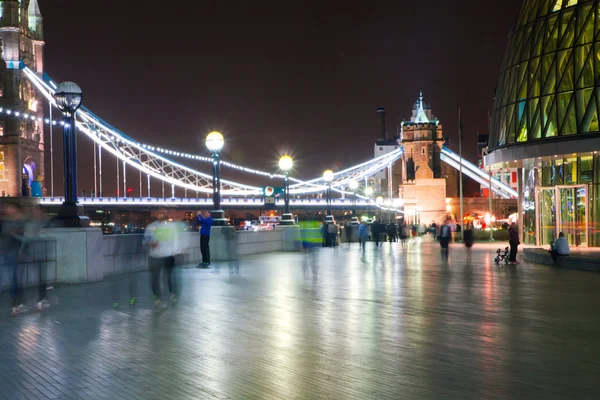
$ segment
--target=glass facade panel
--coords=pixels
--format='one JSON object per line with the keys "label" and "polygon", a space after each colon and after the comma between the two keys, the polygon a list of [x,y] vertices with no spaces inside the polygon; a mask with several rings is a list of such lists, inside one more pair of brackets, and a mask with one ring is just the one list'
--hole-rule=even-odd
{"label": "glass facade panel", "polygon": [[[510,37],[498,84],[492,116],[488,150],[493,153],[497,149],[509,145],[517,148],[528,142],[575,140],[593,135],[600,138],[600,0],[523,0],[523,5]],[[523,209],[523,231],[525,243],[548,245],[562,229],[573,246],[584,245],[600,247],[600,155],[592,154],[600,149],[592,144],[584,149],[587,153],[573,154],[576,145],[571,150],[557,143],[557,155],[544,161],[520,160],[526,165],[522,171],[523,189],[520,199]]]}
{"label": "glass facade panel", "polygon": [[567,185],[577,184],[578,182],[577,158],[570,158],[564,161],[564,184]]}
{"label": "glass facade panel", "polygon": [[510,38],[496,94],[489,143],[489,151],[510,144],[556,138],[563,135],[595,133],[600,130],[598,120],[599,114],[598,95],[600,88],[600,2],[596,0],[567,0],[563,3],[546,0],[528,0],[522,8]]}
{"label": "glass facade panel", "polygon": [[589,183],[593,182],[593,156],[588,156],[586,157],[581,157],[580,162],[580,170],[579,183]]}
{"label": "glass facade panel", "polygon": [[591,206],[589,223],[590,246],[600,247],[600,184],[594,184],[592,192],[591,200],[590,202]]}

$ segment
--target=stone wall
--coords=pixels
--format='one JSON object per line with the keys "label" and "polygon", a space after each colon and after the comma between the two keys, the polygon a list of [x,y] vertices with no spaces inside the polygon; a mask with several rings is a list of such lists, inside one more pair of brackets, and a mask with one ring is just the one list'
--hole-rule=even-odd
{"label": "stone wall", "polygon": [[238,257],[257,254],[280,251],[283,251],[283,235],[281,229],[275,229],[277,230],[255,232],[241,231],[237,232],[236,236]]}
{"label": "stone wall", "polygon": [[446,214],[446,205],[445,201],[446,189],[446,179],[421,179],[414,182],[416,183],[401,185],[401,190],[405,204],[404,209],[407,221],[414,222],[414,211],[418,209],[420,223],[428,225],[434,222],[439,223],[444,221]]}
{"label": "stone wall", "polygon": [[[24,281],[26,285],[35,285],[38,281],[40,266],[48,270],[48,281],[63,283],[82,283],[102,280],[108,276],[129,272],[142,271],[148,269],[148,249],[143,243],[143,234],[117,235],[103,236],[98,228],[74,228],[70,229],[60,228],[41,231],[44,239],[37,242],[29,255],[24,258],[22,268],[25,275]],[[293,243],[283,246],[286,241],[295,241],[296,233],[290,228],[267,231],[253,232],[229,230],[232,235],[230,241],[226,240],[219,227],[215,227],[211,240],[211,261],[229,260],[250,255],[281,251],[294,251],[300,248]],[[183,248],[187,249],[181,256],[179,262],[184,265],[192,265],[201,262],[199,234],[195,232],[183,232],[180,237]],[[3,268],[0,272],[0,287],[10,285],[10,272]]]}

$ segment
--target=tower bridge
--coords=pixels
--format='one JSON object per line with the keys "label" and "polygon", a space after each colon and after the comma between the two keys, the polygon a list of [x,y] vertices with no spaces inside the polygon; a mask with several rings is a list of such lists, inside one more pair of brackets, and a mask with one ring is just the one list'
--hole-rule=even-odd
{"label": "tower bridge", "polygon": [[[50,156],[52,188],[43,187],[42,206],[57,205],[61,198],[54,195],[54,167],[53,133],[69,127],[63,119],[52,120],[52,110],[58,107],[55,97],[57,85],[44,71],[42,17],[36,0],[20,2],[4,2],[0,35],[3,46],[4,69],[0,73],[9,85],[3,89],[3,97],[0,103],[0,189],[5,197],[27,194],[35,179],[49,175],[44,169],[44,158]],[[198,197],[218,191],[226,207],[238,207],[265,202],[260,198],[263,188],[240,181],[217,179],[220,189],[215,189],[210,171],[212,158],[160,146],[129,136],[115,128],[84,106],[75,113],[77,135],[93,142],[95,156],[86,161],[94,164],[94,197],[81,197],[78,203],[84,206],[109,205],[119,207],[129,207],[133,205],[190,205],[205,206],[208,201]],[[306,181],[290,175],[289,195],[297,197],[312,196],[324,193],[330,188],[333,195],[332,207],[342,207],[348,204],[344,196],[355,196],[360,204],[388,208],[403,213],[403,207],[375,201],[377,196],[402,198],[402,191],[393,190],[386,194],[385,189],[368,196],[366,190],[382,171],[391,170],[397,166],[405,166],[413,160],[414,137],[408,144],[412,153],[407,155],[401,138],[397,138],[393,149],[364,162],[333,173],[333,178],[328,182],[321,176]],[[505,184],[487,175],[474,165],[462,159],[443,146],[433,158],[457,169],[463,166],[463,173],[483,184],[491,184],[492,190],[504,198],[518,197],[515,191]],[[104,191],[103,164],[117,162],[117,197],[106,197]],[[219,166],[250,174],[283,179],[284,175],[275,171],[263,171],[219,159]],[[431,122],[432,114],[421,98],[420,108],[416,109],[414,128]],[[319,207],[324,200],[312,199],[291,199],[291,207]],[[128,197],[128,185],[139,185],[139,198]],[[163,197],[157,198],[152,196],[152,186],[162,185]],[[190,165],[200,162],[208,167],[207,173]],[[50,147],[44,143],[44,130],[50,134]],[[42,105],[46,101],[50,112],[45,116]],[[362,188],[349,189],[353,182],[358,182]],[[175,196],[182,189],[187,196]],[[13,7],[19,7],[17,14],[12,12]]]}

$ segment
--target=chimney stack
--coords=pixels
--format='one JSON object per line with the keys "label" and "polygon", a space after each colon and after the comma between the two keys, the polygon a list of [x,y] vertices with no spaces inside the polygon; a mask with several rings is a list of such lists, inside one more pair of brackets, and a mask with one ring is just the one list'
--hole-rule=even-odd
{"label": "chimney stack", "polygon": [[387,141],[388,137],[387,138],[386,121],[385,116],[386,112],[386,108],[379,108],[377,109],[377,113],[379,124],[380,134],[380,138],[386,141]]}

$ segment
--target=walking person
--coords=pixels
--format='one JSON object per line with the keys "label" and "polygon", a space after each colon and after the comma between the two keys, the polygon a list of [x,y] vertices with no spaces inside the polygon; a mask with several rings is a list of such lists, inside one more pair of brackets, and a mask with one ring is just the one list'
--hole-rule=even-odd
{"label": "walking person", "polygon": [[467,224],[463,232],[463,239],[465,246],[467,250],[467,261],[470,262],[472,258],[472,248],[474,241],[474,233],[473,228],[471,224]]}
{"label": "walking person", "polygon": [[395,224],[388,224],[387,229],[387,233],[389,242],[391,243],[396,241],[396,229]]}
{"label": "walking person", "polygon": [[517,224],[513,221],[510,226],[508,231],[509,235],[510,255],[509,260],[510,264],[520,264],[516,259],[518,251],[518,246],[520,243],[519,237],[519,233],[517,228]]}
{"label": "walking person", "polygon": [[20,210],[15,204],[9,204],[5,206],[2,222],[2,230],[0,234],[4,256],[4,262],[10,278],[11,315],[15,316],[27,309],[23,303],[22,271],[19,267],[18,260],[23,240],[24,228]]}
{"label": "walking person", "polygon": [[211,263],[210,258],[210,252],[209,245],[211,229],[213,222],[213,220],[208,211],[204,217],[201,212],[198,212],[196,216],[196,221],[199,226],[200,224],[200,248],[202,256],[202,262],[198,266],[198,268],[205,268],[209,267]]}
{"label": "walking person", "polygon": [[150,247],[149,256],[149,262],[151,274],[151,284],[153,295],[154,304],[157,308],[161,306],[162,283],[161,280],[163,268],[165,269],[168,277],[168,286],[171,297],[171,302],[174,303],[178,302],[176,282],[174,276],[175,256],[179,248],[177,227],[173,224],[168,222],[164,213],[160,219],[150,224],[146,229],[144,236],[144,242]]}
{"label": "walking person", "polygon": [[352,243],[352,226],[349,221],[347,219],[344,225],[344,230],[346,241],[347,242],[349,248],[351,241]]}
{"label": "walking person", "polygon": [[402,225],[401,230],[401,237],[402,245],[405,245],[410,236],[410,230],[406,222]]}
{"label": "walking person", "polygon": [[327,227],[328,234],[330,246],[334,248],[337,247],[338,235],[338,230],[337,226],[334,222],[330,222]]}
{"label": "walking person", "polygon": [[376,220],[372,223],[371,228],[373,237],[375,241],[376,247],[379,247],[380,243],[383,225],[377,220]]}
{"label": "walking person", "polygon": [[451,238],[451,228],[450,226],[451,218],[448,216],[445,222],[440,229],[439,242],[443,253],[442,256],[443,258],[445,254],[445,259],[448,260],[449,254],[449,245]]}
{"label": "walking person", "polygon": [[[28,213],[27,218],[22,218],[23,233],[23,237],[19,251],[18,259],[22,259],[27,255],[35,251],[33,248],[35,241],[39,239],[39,234],[45,222],[40,210],[37,208],[32,210]],[[47,267],[42,264],[44,263],[39,263],[39,271],[38,294],[37,300],[35,306],[38,311],[41,311],[50,306],[50,304],[47,298],[47,289],[48,285],[47,278]]]}
{"label": "walking person", "polygon": [[358,227],[358,235],[360,246],[364,254],[366,247],[366,242],[369,236],[369,227],[366,221],[362,221],[360,225]]}

